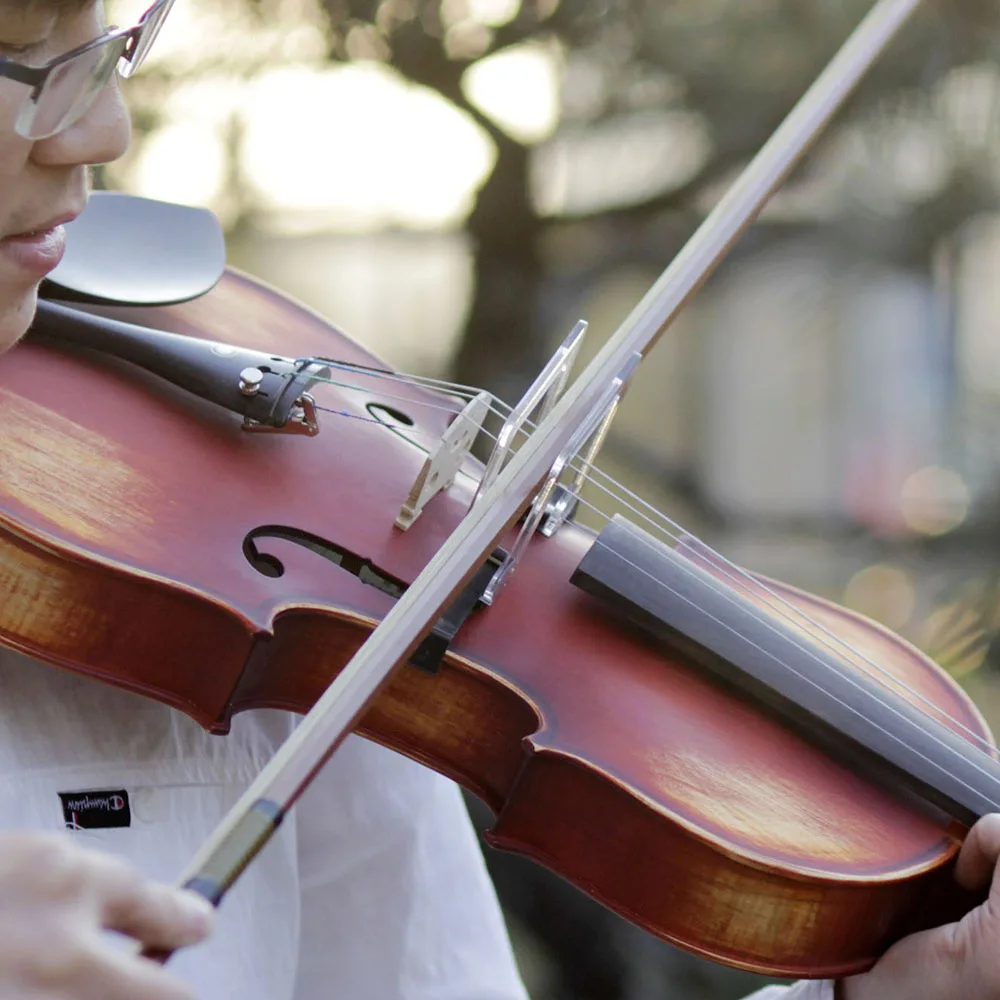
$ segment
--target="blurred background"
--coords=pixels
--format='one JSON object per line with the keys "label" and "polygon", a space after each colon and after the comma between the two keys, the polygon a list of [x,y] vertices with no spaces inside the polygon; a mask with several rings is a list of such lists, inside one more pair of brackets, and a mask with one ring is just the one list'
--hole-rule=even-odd
{"label": "blurred background", "polygon": [[[589,320],[587,356],[614,330],[868,9],[869,0],[179,0],[145,70],[126,84],[138,138],[126,159],[101,173],[103,186],[212,208],[227,227],[231,262],[302,299],[400,369],[482,386],[513,403],[578,317]],[[984,0],[929,4],[884,58],[775,200],[641,368],[602,453],[601,466],[738,563],[831,598],[882,621],[928,651],[966,687],[995,727],[1000,720],[1000,391],[1000,11]],[[762,980],[695,960],[620,921],[533,865],[489,853],[532,1000],[723,1000],[744,995]],[[130,24],[146,4],[115,1],[112,20]]]}

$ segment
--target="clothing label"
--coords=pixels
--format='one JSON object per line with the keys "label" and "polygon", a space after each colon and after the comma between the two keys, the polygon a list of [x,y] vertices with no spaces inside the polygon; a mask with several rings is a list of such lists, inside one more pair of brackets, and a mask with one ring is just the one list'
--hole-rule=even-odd
{"label": "clothing label", "polygon": [[61,801],[63,814],[67,829],[85,830],[129,827],[131,822],[131,812],[127,790],[101,790],[78,792],[58,793]]}

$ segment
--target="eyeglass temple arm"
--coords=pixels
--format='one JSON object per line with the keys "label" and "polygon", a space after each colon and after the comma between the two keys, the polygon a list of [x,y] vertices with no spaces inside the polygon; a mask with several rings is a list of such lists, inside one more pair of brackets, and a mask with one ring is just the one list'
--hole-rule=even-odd
{"label": "eyeglass temple arm", "polygon": [[45,69],[25,66],[6,57],[0,57],[0,78],[7,78],[34,88],[40,87],[45,80],[47,73]]}

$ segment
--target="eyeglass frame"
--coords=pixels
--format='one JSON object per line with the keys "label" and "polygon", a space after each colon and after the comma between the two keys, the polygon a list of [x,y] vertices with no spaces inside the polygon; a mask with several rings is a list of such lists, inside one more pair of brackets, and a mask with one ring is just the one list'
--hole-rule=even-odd
{"label": "eyeglass frame", "polygon": [[7,57],[0,57],[0,79],[8,79],[33,88],[28,100],[36,100],[52,73],[66,63],[88,52],[124,39],[125,45],[117,63],[125,60],[129,67],[127,72],[119,67],[117,71],[124,78],[128,78],[138,67],[132,67],[131,62],[138,48],[138,40],[150,16],[159,8],[172,6],[174,0],[157,0],[143,14],[135,25],[125,28],[113,28],[102,35],[55,58],[42,67],[29,67]]}

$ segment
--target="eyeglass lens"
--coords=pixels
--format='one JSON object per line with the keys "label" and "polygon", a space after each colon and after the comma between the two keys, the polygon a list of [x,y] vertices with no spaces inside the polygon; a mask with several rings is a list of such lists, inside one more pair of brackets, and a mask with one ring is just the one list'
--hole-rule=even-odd
{"label": "eyeglass lens", "polygon": [[88,48],[53,69],[34,101],[27,101],[17,128],[19,133],[31,139],[42,139],[54,135],[75,123],[88,109],[112,76],[117,65],[122,76],[130,76],[138,69],[151,47],[174,0],[164,0],[145,15],[133,37],[135,47],[129,59],[123,60],[128,42],[128,34],[110,38],[106,43]]}
{"label": "eyeglass lens", "polygon": [[29,137],[37,139],[51,136],[68,127],[80,118],[109,80],[124,48],[124,40],[119,39],[108,44],[95,47],[58,66],[50,73],[34,106]]}
{"label": "eyeglass lens", "polygon": [[159,34],[161,27],[176,0],[165,0],[145,15],[140,23],[140,27],[135,40],[135,48],[128,62],[120,67],[120,72],[123,77],[129,77],[139,68]]}

